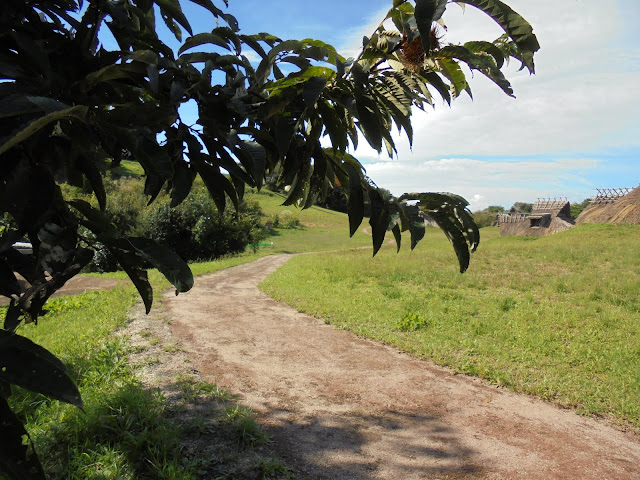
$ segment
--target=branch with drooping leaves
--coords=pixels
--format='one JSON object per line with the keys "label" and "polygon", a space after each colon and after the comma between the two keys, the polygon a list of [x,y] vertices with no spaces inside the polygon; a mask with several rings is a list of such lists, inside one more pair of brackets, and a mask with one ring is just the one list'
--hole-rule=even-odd
{"label": "branch with drooping leaves", "polygon": [[[522,33],[532,29],[515,11],[501,18],[494,17],[516,40],[501,37],[497,42],[479,41],[458,45],[445,45],[434,39],[433,23],[441,19],[447,5],[447,1],[433,1],[418,1],[415,8],[408,2],[396,1],[370,38],[365,38],[361,52],[348,68],[334,49],[313,57],[315,64],[280,78],[263,77],[268,84],[265,105],[275,107],[269,114],[277,118],[276,108],[281,109],[283,102],[292,105],[302,97],[304,107],[290,124],[292,131],[304,138],[305,145],[316,143],[316,147],[309,150],[309,164],[305,163],[299,174],[283,177],[284,184],[292,185],[286,204],[296,203],[309,207],[326,185],[348,185],[349,213],[352,234],[363,219],[364,203],[371,204],[377,216],[371,219],[375,255],[386,232],[391,231],[400,245],[400,231],[411,230],[413,248],[421,236],[408,220],[416,210],[407,213],[404,202],[380,195],[375,186],[365,180],[362,166],[347,151],[357,147],[360,135],[379,153],[385,146],[390,158],[398,153],[390,130],[394,124],[412,143],[411,108],[434,104],[433,98],[437,93],[448,104],[464,91],[472,93],[460,65],[464,65],[487,76],[508,95],[513,96],[513,90],[500,70],[510,56],[525,60],[539,48]],[[437,209],[428,200],[427,194],[421,194],[419,201],[429,205],[428,211],[435,217],[442,211],[440,225],[452,241],[462,272],[468,267],[469,253],[477,247],[479,235],[467,210],[467,203],[455,194],[432,194],[438,205]],[[312,42],[300,43],[282,42],[296,58],[304,57]],[[320,148],[320,136],[328,137],[331,149]],[[275,137],[286,122],[280,119],[275,127]],[[507,9],[501,2],[492,1],[489,6]],[[398,30],[386,30],[386,22],[392,22]],[[483,2],[475,2],[474,7],[489,9]],[[329,68],[317,66],[323,62],[329,63]],[[286,110],[286,114],[290,120],[292,111]],[[533,62],[527,65],[533,73]],[[519,25],[515,34],[513,24]]]}

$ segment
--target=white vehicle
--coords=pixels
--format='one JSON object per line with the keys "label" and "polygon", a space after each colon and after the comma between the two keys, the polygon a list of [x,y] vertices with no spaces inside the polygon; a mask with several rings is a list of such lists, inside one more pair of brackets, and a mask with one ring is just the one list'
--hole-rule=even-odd
{"label": "white vehicle", "polygon": [[29,255],[33,253],[33,251],[32,244],[28,242],[17,242],[12,245],[12,247],[22,254]]}

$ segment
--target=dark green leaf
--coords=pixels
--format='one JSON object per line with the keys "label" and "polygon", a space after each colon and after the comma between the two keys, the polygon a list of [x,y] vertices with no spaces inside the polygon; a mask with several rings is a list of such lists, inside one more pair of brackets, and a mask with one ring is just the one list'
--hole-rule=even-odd
{"label": "dark green leaf", "polygon": [[9,265],[4,259],[0,258],[0,295],[7,297],[11,297],[11,295],[16,295],[20,294],[20,287],[11,267]]}
{"label": "dark green leaf", "polygon": [[211,44],[219,46],[224,48],[230,50],[228,41],[224,38],[214,33],[200,33],[195,35],[188,38],[180,48],[178,51],[179,55],[193,47],[205,44]]}
{"label": "dark green leaf", "polygon": [[347,210],[350,228],[350,235],[351,237],[356,233],[364,218],[364,189],[362,183],[362,178],[361,171],[356,168],[355,166],[347,164],[346,166],[349,177]]}
{"label": "dark green leaf", "polygon": [[400,206],[406,220],[406,225],[403,224],[403,229],[409,229],[411,241],[411,250],[414,250],[419,241],[423,239],[425,232],[424,218],[420,214],[420,210],[418,206],[414,205],[408,205],[405,203],[401,203]]}
{"label": "dark green leaf", "polygon": [[145,179],[144,194],[149,197],[148,204],[146,205],[151,205],[157,197],[161,191],[165,183],[165,179],[156,175],[152,174],[147,174]]}
{"label": "dark green leaf", "polygon": [[22,423],[18,418],[11,410],[5,398],[0,395],[0,438],[2,438],[2,447],[0,450],[0,473],[13,479],[28,480],[46,480],[46,477],[32,444],[25,445],[23,439],[28,438],[28,434]]}
{"label": "dark green leaf", "polygon": [[82,408],[82,402],[79,391],[73,382],[68,376],[65,368],[61,361],[45,349],[26,338],[4,330],[0,330],[0,380],[12,384],[40,393]]}
{"label": "dark green leaf", "polygon": [[[438,51],[438,57],[448,57],[445,59],[437,59],[438,65],[442,67],[441,72],[452,81],[452,87],[456,79],[456,75],[464,76],[463,72],[455,73],[451,68],[451,64],[455,64],[457,68],[455,70],[460,70],[459,66],[449,59],[457,59],[465,62],[470,69],[479,71],[484,75],[495,83],[508,95],[513,97],[513,90],[509,82],[496,64],[494,57],[488,54],[483,51],[478,54],[467,49],[466,46],[459,46],[451,45],[445,47]],[[465,85],[467,80],[464,80]]]}
{"label": "dark green leaf", "polygon": [[401,239],[402,241],[400,226],[397,224],[395,224],[392,229],[392,232],[394,236],[396,242],[397,248],[397,252],[399,252],[401,247]]}
{"label": "dark green leaf", "polygon": [[378,189],[371,188],[368,193],[371,205],[371,216],[369,222],[372,229],[373,251],[373,255],[375,256],[383,244],[386,233],[391,221],[391,216],[385,201],[377,190]]}
{"label": "dark green leaf", "polygon": [[318,103],[318,111],[321,115],[324,127],[330,138],[332,147],[339,152],[344,153],[348,146],[348,137],[344,112],[338,113],[338,109],[342,107],[333,107],[328,101],[324,100],[319,102]]}
{"label": "dark green leaf", "polygon": [[430,33],[435,14],[440,2],[439,0],[416,0],[415,14],[415,18],[423,47],[424,52],[428,52],[431,50],[430,37]]}
{"label": "dark green leaf", "polygon": [[447,4],[449,0],[438,0],[438,4],[434,13],[433,18],[433,22],[440,20],[446,9]]}
{"label": "dark green leaf", "polygon": [[176,21],[192,35],[192,30],[190,25],[187,19],[184,15],[180,6],[179,0],[154,0],[155,2],[160,8],[162,12],[163,16],[168,16]]}
{"label": "dark green leaf", "polygon": [[317,101],[321,95],[327,83],[327,79],[324,77],[312,77],[305,82],[303,90],[303,97],[305,104],[308,108],[314,108]]}
{"label": "dark green leaf", "polygon": [[134,248],[141,255],[162,273],[165,277],[176,289],[176,295],[180,292],[185,292],[189,290],[193,287],[193,276],[190,269],[185,261],[180,258],[176,253],[165,247],[150,239],[139,237],[130,237],[126,239]]}
{"label": "dark green leaf", "polygon": [[251,175],[257,186],[261,186],[263,181],[266,164],[266,151],[264,147],[257,142],[245,140],[241,140],[239,144],[240,148],[240,152],[239,159],[243,165]]}
{"label": "dark green leaf", "polygon": [[[153,301],[153,291],[148,279],[148,275],[146,271],[141,268],[142,261],[137,255],[121,249],[114,246],[113,242],[107,245],[108,249],[116,258],[119,264],[127,274],[139,293],[145,306],[146,314],[150,312]],[[124,248],[129,248],[126,244]]]}
{"label": "dark green leaf", "polygon": [[65,110],[70,108],[70,106],[54,99],[46,97],[28,96],[27,98],[30,102],[38,107],[43,111],[47,113],[51,113]]}
{"label": "dark green leaf", "polygon": [[451,105],[451,96],[449,91],[449,87],[436,72],[425,72],[424,77],[428,80],[429,84],[436,88],[436,89],[447,104]]}
{"label": "dark green leaf", "polygon": [[88,110],[89,109],[85,106],[78,105],[67,109],[50,113],[33,121],[27,126],[0,146],[0,155],[22,142],[36,133],[41,129],[53,122],[64,119],[72,118],[76,118],[82,121],[85,121]]}
{"label": "dark green leaf", "polygon": [[533,59],[534,54],[541,48],[531,26],[524,18],[507,5],[498,0],[456,0],[460,3],[468,4],[474,6],[488,15],[511,37],[516,44],[522,56],[521,60],[531,73],[535,73],[535,68]]}
{"label": "dark green leaf", "polygon": [[309,189],[309,182],[313,172],[313,168],[309,154],[306,152],[300,162],[300,167],[290,188],[289,193],[283,205],[288,206],[299,202],[304,203],[306,200]]}
{"label": "dark green leaf", "polygon": [[369,96],[363,95],[356,98],[358,125],[370,146],[379,152],[382,150],[382,128],[380,116],[380,111],[375,101]]}
{"label": "dark green leaf", "polygon": [[453,98],[457,98],[464,90],[470,92],[469,87],[464,74],[458,63],[448,58],[441,58],[443,59],[438,59],[434,62],[439,72],[443,74],[451,83],[450,87]]}
{"label": "dark green leaf", "polygon": [[22,115],[30,113],[37,113],[40,109],[32,102],[30,102],[26,96],[14,95],[3,96],[0,92],[0,97],[4,99],[0,105],[0,118]]}
{"label": "dark green leaf", "polygon": [[452,243],[455,252],[458,258],[461,274],[469,267],[470,252],[475,250],[479,242],[479,232],[472,216],[465,210],[469,204],[465,199],[457,195],[446,193],[422,193],[418,194],[405,194],[399,200],[419,200],[419,207],[435,221]]}
{"label": "dark green leaf", "polygon": [[505,58],[504,54],[500,48],[493,43],[485,41],[471,41],[466,43],[462,46],[473,53],[479,54],[480,53],[485,53],[491,55],[493,58],[497,67],[502,68]]}
{"label": "dark green leaf", "polygon": [[170,207],[173,208],[179,205],[188,195],[190,193],[194,178],[194,172],[183,160],[176,163],[174,170],[174,176],[172,180],[171,201]]}
{"label": "dark green leaf", "polygon": [[101,210],[105,210],[106,206],[106,193],[101,174],[95,163],[88,158],[79,158],[76,163],[77,168],[85,175],[95,195]]}
{"label": "dark green leaf", "polygon": [[200,175],[205,185],[219,212],[222,214],[226,210],[225,182],[226,178],[221,173],[218,167],[212,166],[199,161],[194,163],[196,170]]}
{"label": "dark green leaf", "polygon": [[289,146],[294,135],[296,126],[296,122],[289,116],[282,116],[279,117],[275,126],[275,139],[278,149],[278,151],[281,157],[285,157],[289,148]]}
{"label": "dark green leaf", "polygon": [[81,224],[88,228],[90,230],[99,238],[106,237],[114,238],[118,235],[115,227],[105,213],[92,207],[88,202],[81,200],[72,200],[67,203],[83,215],[84,219],[79,219]]}
{"label": "dark green leaf", "polygon": [[17,305],[16,307],[15,301],[12,301],[7,309],[5,316],[3,328],[8,331],[15,331],[21,322],[23,313]]}
{"label": "dark green leaf", "polygon": [[468,268],[470,260],[470,252],[464,235],[457,220],[447,212],[441,210],[430,212],[430,215],[438,225],[444,232],[451,242],[458,259],[460,268],[460,273],[464,273]]}

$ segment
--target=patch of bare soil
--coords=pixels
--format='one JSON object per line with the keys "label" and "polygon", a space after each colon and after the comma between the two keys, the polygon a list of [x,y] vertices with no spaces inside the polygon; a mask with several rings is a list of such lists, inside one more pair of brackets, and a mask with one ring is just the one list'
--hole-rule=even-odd
{"label": "patch of bare soil", "polygon": [[[56,297],[68,295],[73,295],[85,293],[92,291],[107,290],[114,289],[120,284],[129,280],[120,280],[107,278],[84,276],[76,276],[67,281],[63,286],[52,295],[52,297]],[[8,305],[10,300],[6,297],[0,297],[0,306]]]}
{"label": "patch of bare soil", "polygon": [[229,393],[203,381],[199,371],[195,369],[185,352],[176,342],[170,327],[171,319],[167,317],[162,307],[156,306],[149,315],[145,315],[144,307],[140,304],[130,312],[131,323],[117,334],[126,336],[132,348],[129,360],[137,369],[137,376],[144,387],[162,395],[165,400],[166,410],[163,417],[177,427],[183,457],[186,462],[194,462],[203,479],[217,479],[251,480],[263,478],[267,472],[274,479],[290,479],[289,472],[276,455],[273,445],[240,438],[237,429],[229,420],[228,411],[236,407],[237,403]]}
{"label": "patch of bare soil", "polygon": [[582,417],[539,400],[490,386],[476,379],[452,374],[447,370],[335,328],[273,300],[258,290],[257,285],[290,257],[275,255],[197,279],[194,290],[176,297],[166,294],[163,302],[176,343],[204,379],[221,386],[238,396],[241,402],[259,413],[259,418],[275,442],[276,449],[301,479],[552,479],[640,479],[640,439],[635,433],[621,431],[600,420]]}

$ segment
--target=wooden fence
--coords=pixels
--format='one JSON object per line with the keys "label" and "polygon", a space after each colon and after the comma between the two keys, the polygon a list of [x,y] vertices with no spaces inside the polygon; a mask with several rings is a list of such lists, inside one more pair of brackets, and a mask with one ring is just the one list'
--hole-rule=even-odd
{"label": "wooden fence", "polygon": [[603,204],[612,203],[623,197],[633,190],[635,187],[622,187],[620,188],[596,188],[597,193],[596,197],[592,201],[593,204]]}
{"label": "wooden fence", "polygon": [[552,210],[561,209],[568,203],[568,199],[565,197],[555,197],[553,198],[538,198],[534,204],[533,209],[534,211],[541,210]]}

